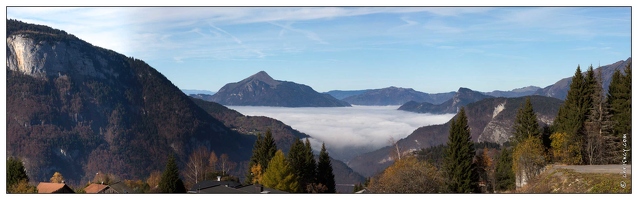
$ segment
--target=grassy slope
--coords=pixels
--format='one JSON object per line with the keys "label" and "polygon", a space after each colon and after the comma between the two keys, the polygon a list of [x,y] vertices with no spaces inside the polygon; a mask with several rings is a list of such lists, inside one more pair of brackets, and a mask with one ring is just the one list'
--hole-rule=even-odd
{"label": "grassy slope", "polygon": [[[631,175],[628,173],[626,178],[621,174],[583,173],[574,172],[572,169],[552,169],[551,167],[532,180],[525,186],[517,191],[517,193],[596,193],[600,194],[611,193],[631,193]],[[623,180],[626,184],[626,188],[622,188],[620,184]]]}

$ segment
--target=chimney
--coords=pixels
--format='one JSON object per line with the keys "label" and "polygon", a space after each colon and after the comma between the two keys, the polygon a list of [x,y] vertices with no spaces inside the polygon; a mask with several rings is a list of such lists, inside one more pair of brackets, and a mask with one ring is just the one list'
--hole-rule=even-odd
{"label": "chimney", "polygon": [[217,176],[217,181],[221,181],[221,176]]}
{"label": "chimney", "polygon": [[263,192],[263,186],[260,184],[255,184],[254,187],[255,185],[255,189],[256,193],[260,193]]}

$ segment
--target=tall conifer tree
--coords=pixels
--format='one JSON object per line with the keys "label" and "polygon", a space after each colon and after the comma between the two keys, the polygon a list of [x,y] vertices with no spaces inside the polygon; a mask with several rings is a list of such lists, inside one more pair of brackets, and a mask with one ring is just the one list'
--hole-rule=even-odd
{"label": "tall conifer tree", "polygon": [[528,180],[540,173],[540,169],[545,165],[545,153],[542,141],[541,133],[529,96],[524,104],[519,108],[514,126],[514,133],[516,140],[512,158],[513,162],[513,170],[518,176],[519,180],[522,180],[523,176]]}
{"label": "tall conifer tree", "polygon": [[19,183],[21,180],[25,180],[26,182],[30,181],[26,173],[26,171],[22,162],[19,158],[9,157],[11,158],[7,159],[6,166],[6,183],[7,191],[9,191],[9,188],[14,185]]}
{"label": "tall conifer tree", "polygon": [[600,73],[597,73],[595,77],[596,79],[591,96],[592,103],[585,124],[585,137],[584,144],[585,146],[584,151],[585,155],[584,159],[585,163],[592,165],[595,164],[605,164],[608,162],[604,158],[614,155],[608,153],[612,150],[606,147],[612,140],[610,133],[612,126],[607,101],[603,92],[602,83],[602,78]]}
{"label": "tall conifer tree", "polygon": [[[255,175],[253,171],[253,167],[257,166],[260,163],[258,157],[260,157],[260,152],[263,141],[261,134],[258,134],[258,135],[252,150],[252,154],[249,160],[248,170],[246,174],[245,184],[250,184],[254,182]],[[260,166],[259,169],[263,169],[263,166]],[[259,173],[263,173],[263,170],[260,170]]]}
{"label": "tall conifer tree", "polygon": [[541,131],[537,119],[536,115],[534,111],[531,103],[531,99],[527,96],[525,103],[519,108],[514,125],[514,131],[515,143],[520,142],[529,137],[536,137],[541,138]]}
{"label": "tall conifer tree", "polygon": [[456,117],[451,123],[447,146],[445,152],[444,169],[448,178],[446,182],[448,191],[454,193],[475,193],[480,192],[478,185],[478,181],[479,177],[476,169],[476,165],[473,161],[475,154],[467,119],[464,108],[462,107]]}
{"label": "tall conifer tree", "polygon": [[[627,149],[631,149],[631,84],[631,62],[629,62],[624,69],[625,74],[623,76],[619,70],[614,72],[609,88],[608,101],[610,107],[611,119],[613,123],[613,135],[614,135],[621,140],[626,136],[627,145]],[[628,161],[631,162],[631,154],[628,154]]]}
{"label": "tall conifer tree", "polygon": [[312,183],[310,180],[314,178],[314,174],[309,174],[306,168],[308,166],[306,158],[306,147],[302,141],[298,138],[291,146],[291,148],[288,154],[288,160],[293,172],[295,173],[297,180],[299,186],[298,191],[305,192],[307,184]]}
{"label": "tall conifer tree", "polygon": [[159,184],[159,188],[161,193],[186,193],[186,189],[182,181],[179,177],[179,170],[173,155],[170,155],[167,162],[166,167],[161,177]]}
{"label": "tall conifer tree", "polygon": [[285,158],[284,153],[280,150],[278,150],[269,163],[269,168],[265,172],[262,179],[264,186],[279,190],[290,192],[292,193],[297,192],[299,187],[296,176],[288,161]]}
{"label": "tall conifer tree", "polygon": [[277,147],[272,136],[270,129],[266,131],[265,137],[262,137],[260,133],[254,145],[253,149],[253,153],[250,159],[248,169],[249,169],[246,175],[245,183],[252,183],[254,177],[250,169],[259,164],[262,170],[261,173],[264,173],[268,166],[268,164],[277,151]]}
{"label": "tall conifer tree", "polygon": [[333,171],[329,155],[325,147],[325,142],[323,145],[322,143],[322,148],[319,155],[319,161],[317,165],[317,183],[325,185],[328,189],[324,192],[327,193],[336,193],[335,182]]}
{"label": "tall conifer tree", "polygon": [[[310,143],[308,139],[309,138],[306,138],[305,143],[304,153],[305,165],[303,169],[304,171],[304,176],[305,174],[304,180],[307,184],[316,183],[317,171],[317,163]],[[301,188],[305,191],[306,191],[307,188]]]}
{"label": "tall conifer tree", "polygon": [[[571,140],[564,142],[562,149],[570,149],[569,153],[567,153],[567,156],[574,158],[574,163],[566,163],[569,164],[581,164],[583,155],[581,147],[583,143],[581,135],[589,107],[590,103],[585,99],[589,99],[589,87],[585,78],[582,74],[579,65],[573,77],[567,96],[563,104],[559,109],[558,114],[554,122],[555,130],[558,132],[567,134],[567,138]],[[579,148],[574,149],[566,147],[569,145],[574,145]]]}
{"label": "tall conifer tree", "polygon": [[261,152],[265,152],[264,153],[260,159],[260,163],[266,169],[267,169],[269,161],[274,157],[276,152],[278,150],[273,137],[270,129],[268,129],[265,135],[262,146]]}
{"label": "tall conifer tree", "polygon": [[496,186],[496,190],[501,191],[511,190],[515,189],[515,175],[513,169],[512,162],[513,164],[512,155],[512,150],[505,147],[503,147],[499,156],[495,172]]}

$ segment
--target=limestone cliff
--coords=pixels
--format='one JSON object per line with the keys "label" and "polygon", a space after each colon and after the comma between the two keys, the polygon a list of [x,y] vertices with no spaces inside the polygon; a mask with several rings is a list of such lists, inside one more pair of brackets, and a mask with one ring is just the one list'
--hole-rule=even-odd
{"label": "limestone cliff", "polygon": [[48,77],[55,77],[70,74],[93,77],[104,79],[108,76],[113,76],[117,77],[118,75],[112,68],[108,68],[107,60],[101,55],[90,54],[90,52],[83,51],[88,43],[79,40],[73,41],[37,41],[27,34],[17,34],[6,37],[7,51],[7,69],[20,72],[33,77],[42,79]]}

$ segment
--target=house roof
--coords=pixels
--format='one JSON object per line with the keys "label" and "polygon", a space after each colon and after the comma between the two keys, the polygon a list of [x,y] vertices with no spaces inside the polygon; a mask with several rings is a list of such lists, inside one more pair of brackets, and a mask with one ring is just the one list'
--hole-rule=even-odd
{"label": "house roof", "polygon": [[110,186],[106,185],[98,184],[92,183],[94,184],[91,184],[84,189],[86,193],[98,193],[105,190]]}
{"label": "house roof", "polygon": [[38,191],[38,193],[55,193],[62,190],[66,189],[70,191],[74,191],[64,183],[56,183],[40,182],[37,187]]}
{"label": "house roof", "polygon": [[189,193],[212,194],[257,194],[261,193],[266,194],[284,194],[289,192],[281,191],[265,187],[261,187],[261,189],[257,189],[255,185],[241,185],[240,183],[231,181],[215,181],[208,180],[197,183],[193,186],[189,192]]}
{"label": "house roof", "polygon": [[236,188],[239,190],[244,191],[248,193],[252,193],[255,194],[259,193],[264,194],[287,194],[288,192],[272,189],[273,188],[262,187],[261,192],[257,192],[256,186],[254,185],[246,185],[248,186],[243,186]]}
{"label": "house roof", "polygon": [[210,187],[205,189],[199,190],[199,192],[197,193],[204,194],[249,194],[249,192],[244,191],[236,189],[237,188],[227,187],[223,185],[217,185],[219,186]]}
{"label": "house roof", "polygon": [[191,187],[190,191],[195,191],[202,190],[208,188],[219,186],[226,186],[234,188],[241,186],[241,183],[230,181],[218,181],[206,180],[196,184]]}
{"label": "house roof", "polygon": [[134,190],[129,187],[124,183],[120,181],[109,185],[110,188],[116,191],[120,194],[135,193],[137,193]]}

